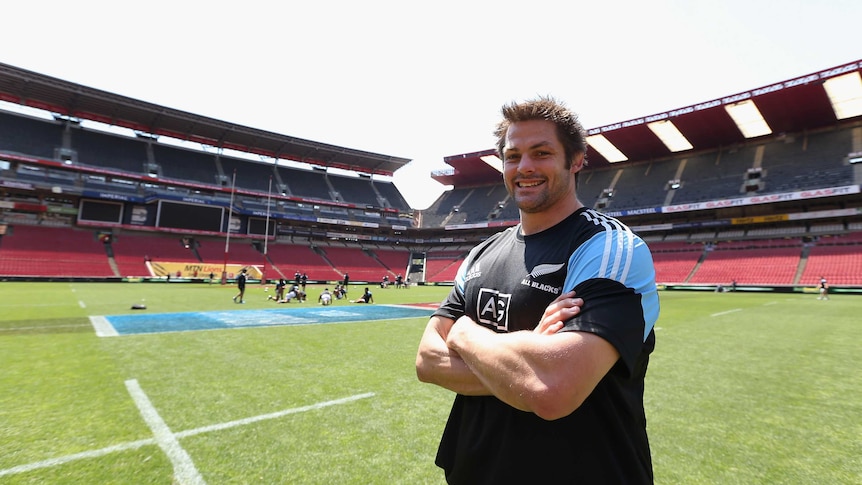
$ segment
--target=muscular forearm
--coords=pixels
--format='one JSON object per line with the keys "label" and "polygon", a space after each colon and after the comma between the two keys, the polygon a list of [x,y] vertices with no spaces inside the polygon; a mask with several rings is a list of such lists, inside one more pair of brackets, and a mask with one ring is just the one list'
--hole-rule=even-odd
{"label": "muscular forearm", "polygon": [[453,352],[459,355],[464,363],[479,382],[497,397],[515,408],[527,411],[533,411],[533,403],[536,399],[536,393],[541,391],[534,386],[539,378],[532,356],[538,356],[540,352],[535,338],[548,338],[528,331],[499,334],[468,320],[456,322],[457,327],[448,336],[447,343]]}
{"label": "muscular forearm", "polygon": [[523,331],[508,333],[497,333],[473,322],[468,318],[462,317],[453,326],[447,336],[447,345],[458,354],[481,383],[497,398],[518,409],[534,413],[545,419],[555,419],[569,414],[580,406],[618,357],[614,348],[601,338],[591,334],[576,332],[566,332],[551,334]]}
{"label": "muscular forearm", "polygon": [[426,330],[421,341],[416,361],[416,367],[417,375],[420,381],[437,385],[457,393],[468,395],[490,395],[489,391],[473,373],[460,356],[446,345],[445,337],[452,322],[432,322]]}

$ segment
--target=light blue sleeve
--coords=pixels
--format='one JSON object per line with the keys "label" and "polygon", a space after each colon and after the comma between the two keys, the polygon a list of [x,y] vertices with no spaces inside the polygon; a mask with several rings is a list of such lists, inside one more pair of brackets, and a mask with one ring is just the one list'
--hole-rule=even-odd
{"label": "light blue sleeve", "polygon": [[645,242],[624,225],[612,220],[606,223],[606,230],[597,233],[585,243],[578,247],[569,259],[567,276],[564,285],[564,291],[570,291],[578,284],[589,279],[598,278],[610,279],[621,283],[640,295],[645,325],[643,338],[646,339],[658,319],[660,306],[655,280],[655,271],[651,254]]}

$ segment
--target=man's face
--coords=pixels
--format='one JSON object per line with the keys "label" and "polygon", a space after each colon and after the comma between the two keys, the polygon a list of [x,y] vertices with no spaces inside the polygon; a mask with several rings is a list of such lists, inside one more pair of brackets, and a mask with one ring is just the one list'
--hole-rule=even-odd
{"label": "man's face", "polygon": [[503,177],[507,190],[516,202],[520,210],[525,213],[535,213],[549,210],[566,197],[574,197],[574,175],[576,167],[567,168],[564,149],[557,136],[555,126],[552,122],[543,120],[533,120],[513,123],[508,129],[503,150]]}

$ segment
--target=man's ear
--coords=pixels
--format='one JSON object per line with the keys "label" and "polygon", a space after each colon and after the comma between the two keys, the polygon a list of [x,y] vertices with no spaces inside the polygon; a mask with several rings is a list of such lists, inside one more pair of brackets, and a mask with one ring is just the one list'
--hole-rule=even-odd
{"label": "man's ear", "polygon": [[582,170],[585,165],[585,154],[581,152],[574,154],[571,165],[571,169],[570,169],[572,173],[577,173]]}

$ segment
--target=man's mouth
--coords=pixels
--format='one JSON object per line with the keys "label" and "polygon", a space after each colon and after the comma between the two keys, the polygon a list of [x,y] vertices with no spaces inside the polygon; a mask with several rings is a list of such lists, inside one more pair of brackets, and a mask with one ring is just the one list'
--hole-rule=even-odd
{"label": "man's mouth", "polygon": [[520,182],[516,182],[516,185],[521,188],[528,188],[537,186],[543,183],[543,181],[531,181],[527,182],[523,181],[518,181]]}

